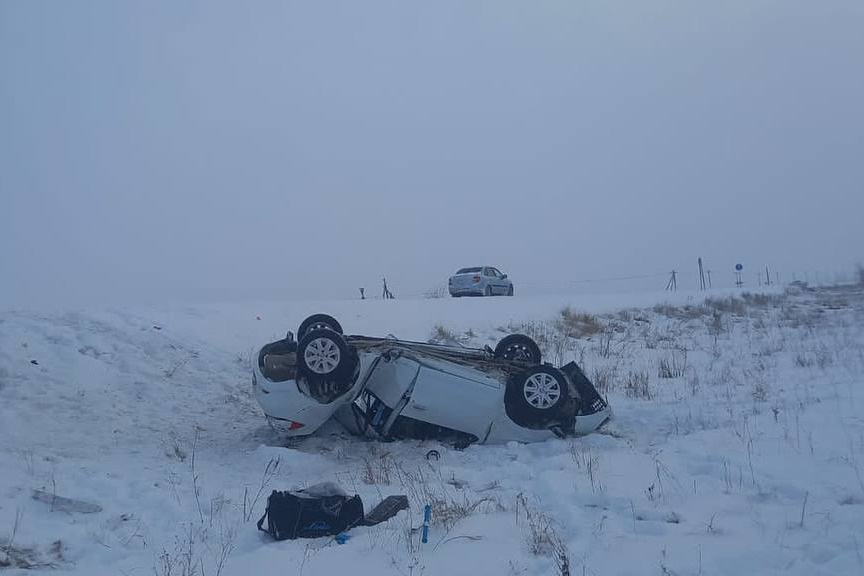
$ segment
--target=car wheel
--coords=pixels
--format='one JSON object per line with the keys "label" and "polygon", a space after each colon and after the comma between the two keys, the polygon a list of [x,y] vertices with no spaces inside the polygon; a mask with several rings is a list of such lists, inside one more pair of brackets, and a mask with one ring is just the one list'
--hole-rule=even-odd
{"label": "car wheel", "polygon": [[520,363],[529,365],[540,364],[541,360],[541,352],[539,346],[530,337],[519,334],[513,334],[505,337],[498,343],[494,351],[495,358],[512,362]]}
{"label": "car wheel", "polygon": [[534,367],[521,374],[516,376],[509,381],[505,396],[505,406],[508,416],[516,423],[522,426],[530,427],[539,425],[543,426],[557,420],[560,410],[569,401],[569,385],[565,375],[559,370],[551,366],[542,365]]}
{"label": "car wheel", "polygon": [[328,328],[333,331],[339,334],[344,334],[342,327],[336,319],[326,314],[313,314],[305,319],[300,325],[298,329],[297,338],[298,341],[302,340],[307,332],[314,329]]}
{"label": "car wheel", "polygon": [[514,288],[512,284],[508,287],[507,296],[513,296],[514,294]]}
{"label": "car wheel", "polygon": [[484,296],[491,296],[493,295],[491,286],[487,285],[484,292]]}
{"label": "car wheel", "polygon": [[310,329],[299,343],[297,354],[297,361],[300,374],[312,384],[316,384],[324,382],[334,382],[340,385],[346,383],[353,373],[357,359],[355,355],[349,348],[346,340],[342,335],[328,328]]}

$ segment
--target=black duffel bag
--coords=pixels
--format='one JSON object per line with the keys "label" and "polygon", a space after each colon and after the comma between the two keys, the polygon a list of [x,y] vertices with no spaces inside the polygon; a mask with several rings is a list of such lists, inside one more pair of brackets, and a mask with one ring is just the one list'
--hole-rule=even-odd
{"label": "black duffel bag", "polygon": [[[327,484],[314,486],[308,489],[295,492],[281,491],[273,491],[268,498],[266,511],[257,524],[259,530],[267,532],[277,540],[304,538],[313,538],[336,535],[362,523],[364,519],[363,503],[359,495],[349,496],[339,489],[332,489],[334,485]],[[262,528],[266,518],[267,528]]]}

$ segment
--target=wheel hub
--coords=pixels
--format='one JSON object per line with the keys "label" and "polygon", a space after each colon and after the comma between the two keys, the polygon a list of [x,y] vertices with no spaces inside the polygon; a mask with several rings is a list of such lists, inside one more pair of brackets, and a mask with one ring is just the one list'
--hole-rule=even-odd
{"label": "wheel hub", "polygon": [[516,361],[529,362],[533,359],[532,355],[528,349],[524,346],[518,345],[514,345],[509,347],[506,354],[505,353],[505,358]]}
{"label": "wheel hub", "polygon": [[526,381],[523,388],[524,396],[526,400],[532,407],[540,409],[547,409],[555,405],[561,397],[561,389],[560,384],[556,378],[549,374],[541,372],[530,376]]}
{"label": "wheel hub", "polygon": [[311,371],[317,374],[325,375],[334,371],[339,364],[341,357],[339,347],[329,338],[322,337],[312,340],[306,348],[304,354],[304,360]]}

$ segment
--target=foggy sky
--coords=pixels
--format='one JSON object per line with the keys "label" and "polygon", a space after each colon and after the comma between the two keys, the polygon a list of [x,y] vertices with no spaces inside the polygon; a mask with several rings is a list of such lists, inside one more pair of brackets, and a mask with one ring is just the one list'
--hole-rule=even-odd
{"label": "foggy sky", "polygon": [[864,257],[864,7],[860,0],[500,1],[149,2],[4,0],[0,5],[0,304],[12,306],[46,302],[82,303],[233,299],[354,298],[360,285],[377,294],[383,274],[397,293],[419,292],[443,283],[457,267],[490,263],[524,283],[666,272],[704,258],[717,270],[730,270],[735,262],[789,272],[849,268]]}

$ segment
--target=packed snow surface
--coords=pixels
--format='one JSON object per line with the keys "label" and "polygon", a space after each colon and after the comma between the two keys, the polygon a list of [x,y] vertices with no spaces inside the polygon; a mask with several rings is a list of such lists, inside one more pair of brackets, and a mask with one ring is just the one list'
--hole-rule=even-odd
{"label": "packed snow surface", "polygon": [[[0,312],[0,570],[23,574],[52,573],[181,576],[272,574],[369,575],[728,574],[838,575],[864,574],[864,299],[861,288],[851,286],[754,295],[651,295],[612,297],[453,299],[209,305],[63,311]],[[525,332],[539,341],[549,362],[577,360],[611,403],[615,417],[601,432],[583,438],[498,446],[472,446],[460,451],[443,443],[411,441],[382,443],[349,437],[335,423],[290,446],[269,428],[250,394],[250,359],[254,348],[282,336],[315,311],[336,315],[347,332],[492,345],[508,331]],[[274,543],[254,528],[270,491],[298,488],[330,480],[363,497],[367,510],[388,494],[408,494],[412,509],[379,526],[353,529],[345,544],[331,538]],[[423,505],[433,507],[428,544],[420,543]],[[426,459],[433,448],[441,459]]]}

